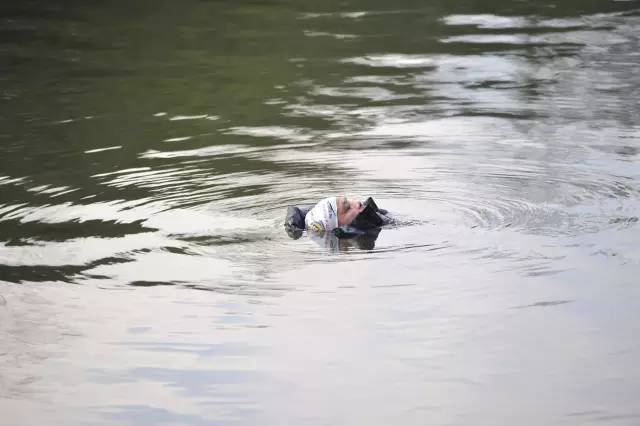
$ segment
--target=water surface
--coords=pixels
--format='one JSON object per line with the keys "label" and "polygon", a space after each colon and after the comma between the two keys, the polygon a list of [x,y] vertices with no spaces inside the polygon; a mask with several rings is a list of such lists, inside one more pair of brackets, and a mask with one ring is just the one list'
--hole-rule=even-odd
{"label": "water surface", "polygon": [[[394,422],[410,425],[522,424],[531,425],[637,424],[640,388],[638,308],[640,177],[640,2],[545,2],[406,2],[397,7],[385,1],[349,2],[139,2],[135,5],[36,2],[0,5],[0,406],[5,424],[384,425]],[[308,238],[289,239],[282,226],[286,207],[344,193],[363,198],[370,195],[399,219],[399,225],[384,229],[372,245],[345,240],[327,247]]]}

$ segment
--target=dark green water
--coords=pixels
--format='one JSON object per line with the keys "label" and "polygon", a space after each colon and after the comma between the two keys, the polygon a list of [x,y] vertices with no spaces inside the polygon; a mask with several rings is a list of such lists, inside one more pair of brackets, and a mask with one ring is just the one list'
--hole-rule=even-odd
{"label": "dark green water", "polygon": [[[640,2],[633,1],[502,2],[269,1],[3,2],[0,12],[0,425],[133,425],[530,425],[639,424],[640,274]],[[286,207],[344,193],[361,198],[371,195],[401,223],[382,231],[373,245],[347,239],[326,247],[306,237],[292,241],[282,227]]]}

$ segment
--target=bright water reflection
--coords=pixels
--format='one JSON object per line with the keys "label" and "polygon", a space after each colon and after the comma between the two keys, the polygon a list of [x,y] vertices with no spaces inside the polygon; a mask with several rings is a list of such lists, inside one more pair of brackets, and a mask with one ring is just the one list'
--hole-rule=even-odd
{"label": "bright water reflection", "polygon": [[[0,407],[9,424],[389,424],[583,424],[587,422],[634,424],[638,419],[638,304],[640,179],[640,106],[640,5],[636,2],[491,3],[409,3],[400,10],[374,1],[319,5],[292,2],[235,4],[207,1],[157,5],[144,1],[132,6],[33,3],[1,6],[0,183]],[[341,193],[373,197],[400,220],[374,240],[318,245],[306,237],[291,241],[281,227],[286,207]]]}

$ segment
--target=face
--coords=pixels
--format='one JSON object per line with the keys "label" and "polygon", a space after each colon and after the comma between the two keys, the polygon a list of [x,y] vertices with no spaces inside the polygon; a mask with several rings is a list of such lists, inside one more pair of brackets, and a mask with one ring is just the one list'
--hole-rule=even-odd
{"label": "face", "polygon": [[344,226],[349,225],[355,219],[358,214],[364,210],[364,205],[360,201],[350,200],[346,196],[337,197],[338,217],[338,226]]}

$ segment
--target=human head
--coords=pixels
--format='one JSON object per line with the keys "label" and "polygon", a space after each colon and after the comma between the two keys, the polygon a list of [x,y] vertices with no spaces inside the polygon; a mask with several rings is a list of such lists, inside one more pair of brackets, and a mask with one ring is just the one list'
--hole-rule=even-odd
{"label": "human head", "polygon": [[305,218],[305,224],[307,229],[317,233],[321,233],[327,231],[331,231],[339,227],[351,224],[358,214],[364,210],[364,205],[359,201],[351,200],[344,196],[326,198],[317,203],[307,214]]}
{"label": "human head", "polygon": [[346,226],[352,223],[356,216],[363,211],[365,207],[362,202],[350,199],[343,195],[336,197],[337,210],[338,216],[338,222],[339,226]]}

